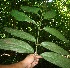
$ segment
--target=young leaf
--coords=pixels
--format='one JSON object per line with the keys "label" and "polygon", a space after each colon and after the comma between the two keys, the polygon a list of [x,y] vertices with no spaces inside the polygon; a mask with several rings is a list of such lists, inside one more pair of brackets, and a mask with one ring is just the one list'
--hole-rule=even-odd
{"label": "young leaf", "polygon": [[38,11],[42,9],[34,7],[24,6],[19,7],[24,11],[29,12],[30,12],[34,13],[38,15]]}
{"label": "young leaf", "polygon": [[60,67],[65,68],[70,68],[70,59],[65,58],[65,57],[60,55],[56,53],[50,52],[45,52],[40,55],[46,60]]}
{"label": "young leaf", "polygon": [[27,43],[23,41],[12,38],[8,38],[4,39],[0,39],[0,49],[10,50],[15,51],[19,53],[34,53],[34,51],[32,47]]}
{"label": "young leaf", "polygon": [[26,21],[30,23],[30,22],[34,24],[36,24],[36,22],[35,21],[31,19],[26,15],[22,12],[20,12],[17,10],[12,10],[11,13],[12,16],[15,17],[16,20],[21,21]]}
{"label": "young leaf", "polygon": [[43,28],[44,30],[55,36],[61,40],[66,42],[67,44],[69,42],[59,31],[53,28],[51,28],[47,26]]}
{"label": "young leaf", "polygon": [[21,31],[19,30],[6,27],[4,28],[6,32],[11,33],[11,35],[13,35],[21,38],[24,39],[34,42],[36,41],[35,37],[31,35],[30,34],[23,31]]}
{"label": "young leaf", "polygon": [[43,13],[44,19],[50,19],[55,17],[56,16],[56,12],[53,10],[49,11],[45,12],[47,13]]}
{"label": "young leaf", "polygon": [[50,42],[43,42],[42,41],[41,46],[45,47],[45,48],[55,52],[62,55],[68,55],[69,53],[65,50],[59,46],[54,43]]}

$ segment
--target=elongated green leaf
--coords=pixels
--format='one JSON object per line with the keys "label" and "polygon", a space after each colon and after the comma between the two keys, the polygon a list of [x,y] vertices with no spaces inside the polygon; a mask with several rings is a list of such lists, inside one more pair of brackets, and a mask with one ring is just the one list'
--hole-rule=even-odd
{"label": "elongated green leaf", "polygon": [[51,28],[47,26],[43,28],[44,30],[55,36],[61,40],[66,42],[67,44],[69,42],[59,31],[53,28]]}
{"label": "elongated green leaf", "polygon": [[38,15],[38,11],[42,9],[34,7],[25,6],[21,6],[21,8],[23,11],[30,12],[34,13]]}
{"label": "elongated green leaf", "polygon": [[47,13],[43,13],[44,19],[50,19],[55,17],[56,16],[56,12],[53,10],[49,11],[45,12]]}
{"label": "elongated green leaf", "polygon": [[55,52],[63,55],[68,55],[69,53],[65,50],[59,46],[54,43],[50,42],[43,42],[42,41],[41,46],[45,47],[45,48]]}
{"label": "elongated green leaf", "polygon": [[4,28],[6,32],[7,31],[8,33],[12,33],[10,34],[21,38],[24,39],[34,42],[36,41],[35,37],[31,35],[30,34],[23,31],[21,31],[19,30],[6,27]]}
{"label": "elongated green leaf", "polygon": [[34,53],[34,51],[32,47],[27,43],[23,41],[12,38],[8,38],[4,39],[0,39],[0,49],[10,50],[15,51],[21,53]]}
{"label": "elongated green leaf", "polygon": [[34,24],[36,24],[36,22],[35,21],[31,19],[26,15],[22,12],[20,12],[17,10],[12,10],[11,13],[11,15],[15,17],[16,20],[21,21],[26,21],[30,23],[30,22]]}
{"label": "elongated green leaf", "polygon": [[70,59],[65,58],[65,57],[60,55],[56,53],[50,52],[45,52],[40,55],[46,60],[60,67],[65,68],[70,68]]}

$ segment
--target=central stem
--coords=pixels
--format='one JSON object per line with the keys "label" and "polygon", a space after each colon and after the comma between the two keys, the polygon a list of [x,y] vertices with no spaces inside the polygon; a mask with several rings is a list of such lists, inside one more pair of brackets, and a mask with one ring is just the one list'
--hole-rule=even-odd
{"label": "central stem", "polygon": [[38,22],[38,25],[37,30],[38,28],[37,35],[36,46],[36,51],[35,51],[37,55],[37,48],[39,44],[39,38],[40,28],[40,24]]}
{"label": "central stem", "polygon": [[42,19],[42,15],[41,18],[39,22],[37,22],[37,34],[36,45],[36,49],[35,53],[37,54],[37,47],[40,45],[39,42],[40,30]]}

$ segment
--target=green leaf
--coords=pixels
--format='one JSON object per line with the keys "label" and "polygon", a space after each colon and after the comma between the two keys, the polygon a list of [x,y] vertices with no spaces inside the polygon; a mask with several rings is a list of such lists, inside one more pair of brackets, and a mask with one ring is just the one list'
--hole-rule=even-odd
{"label": "green leaf", "polygon": [[59,31],[53,28],[51,28],[47,26],[43,28],[44,30],[55,36],[59,39],[66,42],[67,44],[69,42]]}
{"label": "green leaf", "polygon": [[65,50],[59,46],[54,43],[50,42],[43,42],[42,41],[41,46],[45,47],[45,48],[55,52],[59,54],[66,55],[70,54]]}
{"label": "green leaf", "polygon": [[30,22],[34,24],[36,24],[36,22],[35,21],[31,19],[26,15],[22,12],[20,12],[17,10],[12,10],[11,13],[12,16],[15,17],[16,20],[21,21],[26,21],[30,23]]}
{"label": "green leaf", "polygon": [[32,47],[27,43],[23,41],[12,38],[8,38],[4,39],[0,39],[0,49],[10,50],[15,51],[19,53],[34,53],[34,51]]}
{"label": "green leaf", "polygon": [[70,4],[70,0],[67,0],[66,3],[68,6]]}
{"label": "green leaf", "polygon": [[35,37],[31,35],[30,34],[23,31],[21,31],[19,30],[6,27],[4,28],[6,32],[11,33],[11,35],[13,35],[21,38],[24,39],[34,42],[36,41]]}
{"label": "green leaf", "polygon": [[34,13],[38,15],[38,11],[42,9],[34,7],[25,6],[21,6],[21,8],[23,11],[30,12]]}
{"label": "green leaf", "polygon": [[50,52],[45,52],[40,55],[46,60],[60,67],[65,68],[70,68],[70,59],[65,58],[65,57],[60,55],[56,53]]}
{"label": "green leaf", "polygon": [[50,19],[55,17],[56,16],[56,12],[53,10],[49,11],[45,12],[47,13],[43,13],[44,19]]}

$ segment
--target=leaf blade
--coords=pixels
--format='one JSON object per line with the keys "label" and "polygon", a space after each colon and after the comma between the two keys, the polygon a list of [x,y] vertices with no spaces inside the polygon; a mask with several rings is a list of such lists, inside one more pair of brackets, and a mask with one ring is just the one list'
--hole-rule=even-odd
{"label": "leaf blade", "polygon": [[38,11],[42,9],[34,7],[26,6],[22,6],[20,7],[23,11],[30,12],[34,13],[38,15]]}
{"label": "leaf blade", "polygon": [[50,42],[43,42],[42,41],[41,46],[45,47],[45,48],[55,52],[62,55],[68,55],[69,53],[65,50],[59,46],[54,43]]}
{"label": "leaf blade", "polygon": [[13,10],[12,9],[11,14],[16,20],[21,21],[26,21],[30,23],[30,22],[34,24],[36,24],[36,22],[35,21],[31,19],[26,15],[22,12],[20,12],[17,10]]}
{"label": "leaf blade", "polygon": [[12,38],[8,38],[4,39],[0,39],[0,49],[10,50],[15,51],[19,53],[34,53],[34,51],[32,47],[27,43],[23,41]]}
{"label": "leaf blade", "polygon": [[56,12],[53,10],[49,11],[48,11],[44,13],[43,12],[44,19],[50,19],[55,17],[56,16]]}
{"label": "leaf blade", "polygon": [[59,31],[53,28],[51,28],[47,26],[42,29],[44,30],[55,36],[59,39],[66,42],[67,44],[69,42]]}
{"label": "leaf blade", "polygon": [[21,31],[19,30],[6,27],[4,27],[4,30],[9,33],[12,33],[10,34],[21,38],[24,39],[34,42],[36,41],[35,37],[31,35],[30,34],[23,31]]}
{"label": "leaf blade", "polygon": [[70,68],[70,59],[65,58],[65,57],[60,55],[56,53],[50,52],[45,52],[41,54],[40,54],[44,59],[60,67],[65,68]]}

